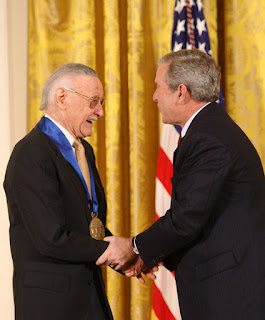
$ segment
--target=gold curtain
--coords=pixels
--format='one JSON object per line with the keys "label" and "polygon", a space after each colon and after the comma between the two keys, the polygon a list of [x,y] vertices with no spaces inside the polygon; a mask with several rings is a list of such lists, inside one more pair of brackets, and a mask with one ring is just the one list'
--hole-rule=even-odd
{"label": "gold curtain", "polygon": [[264,19],[265,13],[265,3],[262,1],[242,1],[230,0],[224,2],[224,10],[225,14],[224,18],[225,32],[225,46],[224,50],[225,56],[225,80],[227,107],[230,115],[236,121],[256,147],[263,162],[263,167],[265,167],[265,76],[264,72],[265,68],[265,57],[264,53],[265,47],[265,23]]}
{"label": "gold curtain", "polygon": [[226,107],[227,111],[236,123],[242,128],[254,145],[258,152],[265,169],[265,78],[264,74],[265,62],[264,50],[265,24],[264,20],[265,10],[265,3],[257,0],[250,1],[226,0],[222,1],[214,0],[204,0],[204,9],[207,22],[212,43],[216,44],[217,51],[212,47],[214,56],[221,66],[222,70],[222,87],[225,98]]}
{"label": "gold curtain", "polygon": [[[104,86],[106,99],[105,108],[105,117],[97,122],[93,130],[93,136],[87,140],[93,145],[101,178],[105,187],[108,206],[107,226],[115,235],[132,236],[146,229],[154,220],[154,201],[156,162],[159,143],[159,116],[156,105],[152,100],[156,67],[158,58],[170,51],[171,32],[174,3],[170,0],[138,0],[130,1],[108,0],[82,0],[78,1],[62,0],[29,0],[28,84],[28,130],[32,129],[43,113],[38,110],[43,84],[52,71],[62,64],[70,62],[84,63],[96,69]],[[147,285],[142,285],[135,279],[129,279],[107,268],[105,275],[107,293],[115,319],[149,319],[151,310],[152,284],[147,278]]]}
{"label": "gold curtain", "polygon": [[[159,58],[170,51],[171,34],[175,0],[81,0],[77,1],[65,0],[29,0],[28,87],[28,130],[34,126],[42,114],[39,110],[42,86],[52,71],[62,64],[70,62],[80,62],[95,68],[104,86],[106,99],[104,118],[98,121],[93,130],[93,136],[88,140],[94,148],[98,167],[106,193],[108,205],[107,225],[114,235],[132,236],[146,229],[154,220],[154,202],[156,161],[158,152],[160,127],[161,122],[156,105],[152,100],[156,65]],[[254,143],[265,164],[265,109],[264,104],[265,77],[263,72],[265,64],[263,39],[265,7],[260,1],[212,0],[204,0],[204,10],[210,35],[213,55],[222,67],[224,92],[227,110]],[[128,279],[107,268],[103,270],[105,275],[107,293],[115,319],[123,320],[150,320],[152,284],[148,279],[146,285],[139,284],[136,279]]]}

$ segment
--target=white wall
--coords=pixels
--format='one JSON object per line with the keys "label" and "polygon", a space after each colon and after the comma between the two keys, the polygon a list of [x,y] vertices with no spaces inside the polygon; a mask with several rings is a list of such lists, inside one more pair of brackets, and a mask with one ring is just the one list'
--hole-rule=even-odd
{"label": "white wall", "polygon": [[1,263],[0,284],[1,282],[0,291],[0,307],[1,319],[12,319],[13,313],[12,296],[11,275],[12,266],[11,262],[8,238],[8,217],[6,208],[6,204],[4,192],[2,186],[6,164],[8,159],[10,147],[10,128],[9,121],[10,117],[9,106],[9,91],[8,58],[8,52],[7,43],[8,39],[7,30],[7,9],[5,1],[0,0],[0,8],[1,6],[0,15],[0,67],[1,71],[0,76],[0,102],[1,109],[0,126],[1,130],[0,135],[0,145],[1,149],[0,166],[0,176],[1,180],[0,197],[0,251]]}
{"label": "white wall", "polygon": [[28,0],[6,0],[7,4],[8,28],[8,45],[9,67],[10,101],[10,109],[11,131],[11,148],[13,148],[14,144],[26,134],[27,128],[27,53],[27,42],[28,20]]}
{"label": "white wall", "polygon": [[26,124],[27,114],[26,110],[27,72],[27,0],[0,0],[0,93],[0,148],[1,152],[0,163],[0,255],[1,259],[0,268],[0,319],[7,320],[14,320],[14,314],[12,284],[12,273],[13,267],[10,253],[9,238],[8,230],[9,226],[8,215],[4,191],[2,185],[6,167],[10,154],[11,150],[16,142],[26,134]]}

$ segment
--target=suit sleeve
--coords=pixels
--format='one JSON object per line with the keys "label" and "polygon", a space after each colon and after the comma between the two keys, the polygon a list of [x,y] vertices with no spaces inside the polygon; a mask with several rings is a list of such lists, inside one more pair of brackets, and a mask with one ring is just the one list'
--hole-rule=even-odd
{"label": "suit sleeve", "polygon": [[[7,193],[12,194],[12,197],[8,197],[8,205],[11,209],[10,212],[16,212],[19,217],[12,216],[11,219],[21,219],[30,237],[38,251],[43,255],[67,261],[84,262],[95,262],[98,258],[107,248],[109,242],[100,241],[92,239],[88,234],[76,232],[76,230],[69,229],[66,219],[64,202],[61,196],[67,186],[60,185],[58,178],[58,172],[54,163],[51,159],[51,156],[44,147],[34,145],[34,154],[32,151],[32,145],[24,145],[23,148],[18,148],[14,152],[12,156],[8,167],[5,186]],[[73,216],[77,212],[72,212]]]}
{"label": "suit sleeve", "polygon": [[169,257],[173,253],[181,259],[183,252],[199,237],[201,232],[211,217],[211,213],[215,204],[219,194],[224,186],[225,180],[229,171],[231,161],[225,147],[218,139],[205,135],[201,136],[195,136],[188,140],[183,142],[178,155],[174,162],[174,174],[172,180],[172,191],[171,206],[164,216],[162,217],[148,229],[137,236],[136,240],[138,249],[143,260],[149,267],[156,265],[159,261],[163,261]]}

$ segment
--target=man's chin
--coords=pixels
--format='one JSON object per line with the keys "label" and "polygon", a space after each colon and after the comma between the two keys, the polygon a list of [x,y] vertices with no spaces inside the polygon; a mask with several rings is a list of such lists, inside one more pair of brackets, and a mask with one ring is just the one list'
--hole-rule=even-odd
{"label": "man's chin", "polygon": [[92,136],[93,133],[92,130],[84,130],[82,131],[81,132],[82,138],[84,138]]}

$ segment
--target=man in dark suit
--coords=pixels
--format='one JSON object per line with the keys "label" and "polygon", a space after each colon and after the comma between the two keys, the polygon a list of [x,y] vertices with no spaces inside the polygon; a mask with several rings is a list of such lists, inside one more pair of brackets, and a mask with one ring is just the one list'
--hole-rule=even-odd
{"label": "man in dark suit", "polygon": [[[261,320],[265,318],[265,185],[263,168],[259,157],[254,147],[247,137],[222,108],[214,102],[218,99],[220,84],[220,73],[212,58],[198,50],[183,50],[166,55],[161,60],[157,71],[156,80],[157,89],[154,94],[154,99],[157,103],[164,123],[182,126],[182,139],[174,154],[171,205],[166,214],[145,231],[137,235],[133,240],[115,237],[108,237],[104,240],[111,242],[109,246],[96,263],[105,265],[112,264],[126,271],[128,276],[139,275],[143,262],[151,268],[161,260],[169,270],[175,271],[182,320]],[[129,267],[130,261],[136,257],[137,250],[139,254],[137,263]],[[133,253],[132,244],[136,253]]]}
{"label": "man in dark suit", "polygon": [[[10,234],[11,248],[14,266],[14,295],[16,320],[98,320],[113,319],[106,296],[100,268],[94,263],[109,245],[96,235],[111,234],[105,227],[106,217],[106,203],[104,191],[95,163],[95,159],[92,147],[82,138],[92,135],[93,122],[103,115],[103,87],[94,70],[81,64],[66,64],[57,69],[50,77],[44,86],[41,107],[45,115],[31,132],[16,145],[12,153],[7,169],[4,183],[7,199],[10,222]],[[75,155],[75,148],[80,149],[89,172],[87,180]],[[96,225],[91,224],[92,216],[96,219]],[[78,148],[74,142],[80,143]]]}

